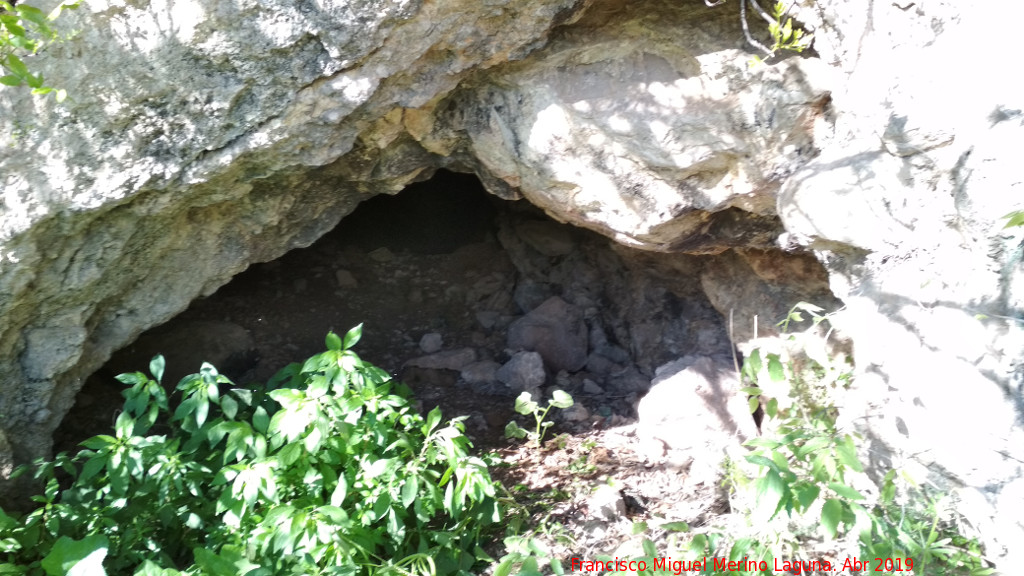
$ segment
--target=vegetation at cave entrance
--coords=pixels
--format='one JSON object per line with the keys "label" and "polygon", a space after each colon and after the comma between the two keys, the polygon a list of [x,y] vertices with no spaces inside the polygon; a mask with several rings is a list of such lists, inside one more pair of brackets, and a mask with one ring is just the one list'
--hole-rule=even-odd
{"label": "vegetation at cave entrance", "polygon": [[345,335],[327,334],[327,351],[280,371],[265,387],[239,389],[207,363],[199,373],[183,379],[170,399],[159,382],[164,370],[163,358],[155,357],[150,367],[153,379],[139,372],[118,377],[126,385],[124,410],[117,418],[115,434],[91,437],[77,455],[60,454],[53,463],[40,463],[34,472],[45,484],[45,493],[34,498],[40,507],[20,519],[0,513],[0,574],[133,574],[137,576],[327,574],[337,575],[404,574],[471,574],[471,569],[490,559],[479,545],[485,529],[500,520],[494,483],[483,460],[472,455],[459,418],[443,424],[439,408],[422,417],[387,373],[361,360],[350,348],[360,339],[361,326]]}

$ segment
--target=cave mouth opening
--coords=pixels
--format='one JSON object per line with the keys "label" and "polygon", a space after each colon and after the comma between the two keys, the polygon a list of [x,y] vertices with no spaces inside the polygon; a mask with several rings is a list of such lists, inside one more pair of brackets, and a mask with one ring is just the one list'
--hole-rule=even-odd
{"label": "cave mouth opening", "polygon": [[[732,364],[731,348],[722,315],[710,303],[701,284],[701,270],[711,257],[638,252],[584,229],[556,222],[525,201],[509,202],[489,195],[475,175],[438,170],[429,180],[413,184],[394,196],[380,195],[363,202],[334,229],[307,248],[294,250],[274,261],[253,265],[209,297],[198,300],[176,318],[141,335],[89,379],[55,435],[55,451],[68,450],[85,437],[108,432],[122,402],[117,374],[147,369],[151,357],[162,353],[168,362],[163,384],[170,387],[208,361],[239,385],[266,382],[278,369],[322,351],[328,330],[341,334],[361,322],[365,328],[356,352],[410,385],[426,409],[440,404],[447,418],[468,414],[467,433],[489,445],[498,440],[513,414],[514,399],[523,389],[544,392],[556,387],[569,391],[579,402],[565,414],[567,425],[593,427],[598,420],[635,415],[635,403],[648,389],[656,367],[678,358],[709,356],[722,363]],[[542,357],[543,370],[538,370],[534,351]]]}

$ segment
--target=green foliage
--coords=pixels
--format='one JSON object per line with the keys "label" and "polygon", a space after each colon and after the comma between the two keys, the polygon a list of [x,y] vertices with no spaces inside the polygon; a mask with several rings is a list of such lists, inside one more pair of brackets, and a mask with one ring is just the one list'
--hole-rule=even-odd
{"label": "green foliage", "polygon": [[25,56],[36,54],[48,44],[60,40],[60,36],[52,24],[64,10],[78,8],[78,0],[73,2],[65,1],[47,15],[37,8],[24,3],[13,6],[5,0],[0,0],[0,74],[0,84],[16,87],[26,85],[32,88],[32,94],[43,95],[53,92],[58,102],[63,101],[67,92],[46,85],[42,74],[33,74],[23,60]]}
{"label": "green foliage", "polygon": [[1020,226],[1024,226],[1024,211],[1014,211],[1003,217],[1007,219],[1007,222],[1003,229]]}
{"label": "green foliage", "polygon": [[773,53],[779,50],[785,50],[797,52],[801,52],[810,46],[814,35],[805,35],[804,31],[798,28],[794,29],[792,23],[792,19],[785,16],[787,11],[783,2],[779,1],[773,5],[770,14],[774,21],[769,23],[769,32],[772,38],[772,44],[769,48]]}
{"label": "green foliage", "polygon": [[[773,526],[774,533],[762,533],[747,537],[724,538],[732,544],[728,556],[764,559],[799,556],[802,543],[818,528],[828,541],[850,534],[857,540],[862,557],[911,559],[915,573],[934,573],[979,576],[992,573],[982,562],[978,543],[959,535],[953,527],[940,525],[940,515],[931,496],[912,485],[897,483],[897,471],[889,470],[880,488],[866,475],[858,457],[859,436],[840,431],[836,425],[836,410],[828,404],[823,388],[849,378],[835,376],[836,366],[819,353],[813,355],[829,366],[822,366],[815,360],[805,361],[813,367],[800,367],[796,361],[754,349],[745,360],[741,375],[752,385],[742,390],[751,396],[751,412],[762,406],[760,396],[764,387],[788,384],[790,400],[783,409],[775,397],[764,402],[765,421],[761,426],[774,432],[769,436],[754,438],[745,444],[753,450],[744,459],[757,468],[752,474],[732,480],[734,490],[750,489],[754,504],[749,513],[754,526]],[[785,331],[792,322],[804,322],[802,311],[810,314],[813,325],[801,341],[809,352],[817,326],[828,319],[821,308],[800,302],[780,324]],[[707,539],[705,553],[715,554],[716,543]],[[896,495],[902,490],[904,504],[897,506]],[[769,524],[780,516],[788,522]],[[867,487],[864,493],[853,486]],[[892,568],[881,567],[882,571],[893,572]]]}
{"label": "green foliage", "polygon": [[470,455],[460,418],[443,425],[438,408],[421,417],[385,372],[363,361],[350,350],[362,334],[359,326],[342,338],[329,333],[326,351],[282,370],[265,386],[240,389],[206,363],[199,373],[183,378],[170,399],[159,382],[165,369],[160,356],[151,363],[152,379],[139,372],[117,377],[126,385],[124,410],[117,418],[114,434],[91,437],[77,455],[59,454],[54,462],[38,462],[35,472],[47,489],[34,499],[40,506],[20,519],[0,513],[0,574],[132,574],[136,576],[225,575],[271,576],[276,575],[466,574],[489,558],[478,545],[484,528],[500,520],[494,485],[483,460]]}
{"label": "green foliage", "polygon": [[533,443],[539,446],[543,442],[543,438],[548,428],[552,426],[553,422],[545,421],[546,416],[552,407],[563,409],[571,407],[574,403],[571,395],[561,390],[554,390],[553,398],[549,400],[547,406],[542,409],[538,403],[532,399],[532,394],[525,391],[518,396],[515,402],[515,412],[524,415],[533,415],[536,423],[534,431],[521,428],[518,424],[513,421],[506,424],[505,433],[506,438],[527,438]]}

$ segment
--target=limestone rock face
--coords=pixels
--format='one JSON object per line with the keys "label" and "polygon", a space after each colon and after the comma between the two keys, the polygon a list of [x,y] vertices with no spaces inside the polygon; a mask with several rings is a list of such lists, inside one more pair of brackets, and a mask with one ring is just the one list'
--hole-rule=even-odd
{"label": "limestone rock face", "polygon": [[87,3],[63,22],[80,34],[32,61],[34,67],[66,88],[71,97],[62,107],[16,90],[0,90],[0,134],[15,139],[0,155],[0,421],[19,463],[48,454],[51,433],[73,402],[84,378],[146,328],[162,323],[201,295],[209,294],[252,263],[270,260],[290,249],[310,244],[365,198],[381,192],[393,193],[447,161],[422,148],[404,129],[403,115],[450,92],[472,71],[523,57],[543,46],[553,27],[572,22],[586,5],[581,0],[561,0],[485,5],[475,2],[324,2],[307,5],[275,1],[230,3],[178,0],[142,5],[114,0]]}
{"label": "limestone rock face", "polygon": [[[969,38],[986,37],[995,49],[1010,49],[1024,10],[1016,4],[991,15],[977,2],[877,3],[871,15],[842,0],[825,0],[800,14],[824,33],[816,45],[821,57],[845,78],[832,93],[836,116],[834,143],[788,179],[779,196],[778,211],[792,240],[813,249],[828,270],[832,292],[847,305],[836,324],[853,340],[857,374],[855,395],[842,415],[873,439],[873,462],[880,466],[905,466],[947,489],[960,487],[961,507],[984,537],[991,557],[1003,557],[1000,565],[1007,574],[1024,561],[1024,524],[1010,512],[1024,504],[1024,268],[1021,251],[1024,228],[1004,229],[1006,213],[1023,208],[1024,179],[1017,152],[1024,143],[1024,95],[995,58],[966,63],[960,51]],[[946,65],[959,62],[953,74]]]}
{"label": "limestone rock face", "polygon": [[[1004,567],[1023,565],[1024,525],[1006,513],[1024,500],[1024,271],[1021,228],[1003,230],[1004,214],[1022,208],[1019,152],[1024,144],[1024,98],[1000,57],[964,58],[964,48],[984,38],[990,55],[1014,53],[1024,6],[1007,3],[996,14],[978,1],[876,2],[825,0],[795,2],[796,17],[815,33],[815,54],[750,67],[735,2],[712,9],[697,1],[600,2],[595,0],[321,2],[169,0],[150,3],[90,1],[65,22],[80,35],[31,61],[72,95],[62,106],[5,88],[0,94],[0,181],[0,473],[49,452],[51,435],[87,376],[144,330],[161,323],[249,266],[311,243],[370,195],[395,192],[441,167],[476,173],[492,193],[508,199],[527,198],[553,217],[603,234],[625,245],[667,255],[651,269],[693,274],[723,317],[733,312],[744,330],[756,314],[768,326],[800,299],[846,307],[836,322],[854,344],[858,386],[842,415],[874,442],[877,466],[917,466],[934,482],[961,489],[962,509]],[[519,234],[545,258],[559,258],[570,244],[538,225]],[[642,310],[625,310],[636,320],[622,346],[638,348],[663,335],[644,328]],[[516,302],[549,298],[545,285],[524,286]],[[581,312],[592,327],[600,318],[587,306]],[[669,338],[687,341],[682,322]]]}

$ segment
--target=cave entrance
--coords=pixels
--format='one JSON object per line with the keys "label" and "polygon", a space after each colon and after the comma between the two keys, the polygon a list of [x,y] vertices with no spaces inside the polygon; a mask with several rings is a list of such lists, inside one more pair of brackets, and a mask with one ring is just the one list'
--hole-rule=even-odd
{"label": "cave entrance", "polygon": [[701,285],[700,273],[708,257],[639,253],[593,233],[556,222],[526,202],[508,202],[489,195],[475,176],[438,170],[430,180],[414,184],[395,196],[377,196],[361,204],[332,231],[307,248],[295,250],[274,261],[253,266],[169,322],[146,333],[116,355],[88,381],[56,435],[56,450],[69,450],[82,438],[109,431],[121,399],[116,374],[145,369],[152,355],[163,354],[168,362],[164,382],[169,388],[207,360],[238,384],[264,382],[290,362],[300,361],[324,349],[324,336],[330,329],[342,334],[357,323],[365,324],[357,353],[411,385],[426,409],[440,404],[447,417],[468,414],[467,433],[487,443],[497,441],[512,415],[513,399],[522,389],[541,390],[557,386],[570,392],[579,402],[563,415],[569,426],[591,427],[602,421],[631,415],[659,365],[683,357],[711,356],[731,365],[731,350],[721,314],[712,307]]}

